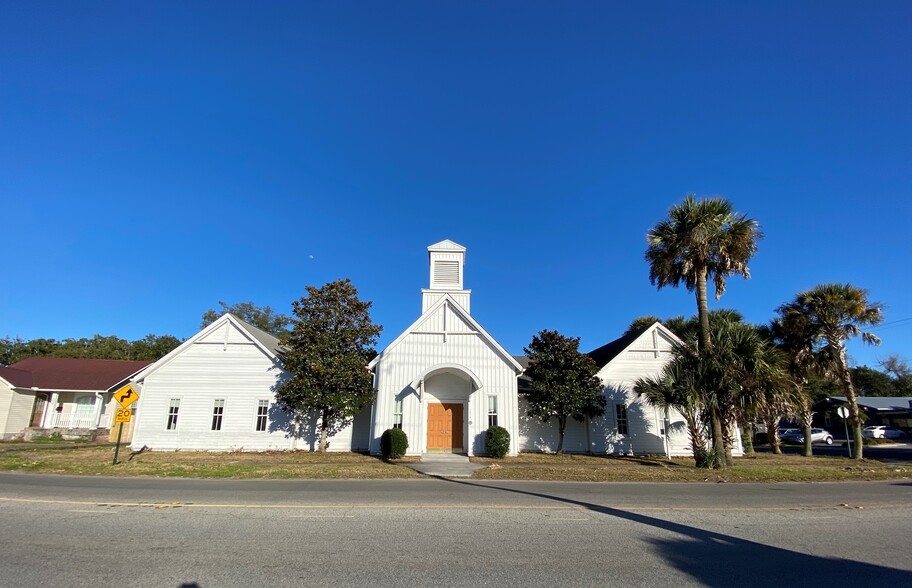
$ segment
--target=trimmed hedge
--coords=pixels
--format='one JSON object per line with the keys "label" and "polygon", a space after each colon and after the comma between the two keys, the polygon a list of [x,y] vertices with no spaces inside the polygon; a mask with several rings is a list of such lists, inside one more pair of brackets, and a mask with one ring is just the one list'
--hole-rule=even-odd
{"label": "trimmed hedge", "polygon": [[406,433],[402,430],[397,428],[391,428],[383,432],[381,436],[381,453],[384,458],[390,458],[394,459],[403,457],[409,445]]}
{"label": "trimmed hedge", "polygon": [[509,452],[510,442],[510,434],[505,428],[498,426],[493,426],[488,428],[485,434],[485,448],[489,456],[496,458],[503,458]]}

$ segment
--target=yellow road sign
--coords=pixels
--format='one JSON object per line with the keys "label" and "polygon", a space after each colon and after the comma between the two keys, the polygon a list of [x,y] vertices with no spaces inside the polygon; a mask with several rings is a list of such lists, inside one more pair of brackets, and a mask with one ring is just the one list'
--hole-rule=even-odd
{"label": "yellow road sign", "polygon": [[121,408],[116,410],[115,417],[115,422],[122,423],[126,423],[130,422],[132,415],[132,410],[125,408]]}
{"label": "yellow road sign", "polygon": [[114,394],[114,399],[116,400],[125,408],[134,402],[139,399],[139,394],[133,387],[131,384],[127,384],[116,392]]}

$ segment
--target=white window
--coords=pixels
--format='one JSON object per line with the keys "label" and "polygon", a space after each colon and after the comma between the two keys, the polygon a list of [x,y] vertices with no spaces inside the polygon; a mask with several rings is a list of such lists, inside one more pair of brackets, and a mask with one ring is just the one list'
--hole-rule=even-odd
{"label": "white window", "polygon": [[167,421],[167,430],[175,430],[177,426],[179,409],[180,405],[180,398],[172,398],[170,402]]}
{"label": "white window", "polygon": [[488,427],[498,426],[497,401],[497,397],[492,395],[487,397],[488,401],[488,407],[487,411],[488,419]]}
{"label": "white window", "polygon": [[214,431],[221,431],[225,402],[223,398],[214,400],[211,429]]}
{"label": "white window", "polygon": [[616,412],[617,433],[623,435],[628,435],[628,429],[627,406],[624,404],[615,404]]}
{"label": "white window", "polygon": [[403,425],[403,399],[396,399],[394,407],[393,424],[393,428],[402,429]]}
{"label": "white window", "polygon": [[257,408],[256,419],[256,431],[267,431],[267,426],[268,418],[269,400],[259,400]]}

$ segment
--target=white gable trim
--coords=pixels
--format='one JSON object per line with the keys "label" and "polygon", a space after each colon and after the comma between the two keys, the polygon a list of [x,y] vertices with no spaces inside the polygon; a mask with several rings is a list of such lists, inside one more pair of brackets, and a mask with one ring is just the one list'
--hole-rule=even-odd
{"label": "white gable trim", "polygon": [[402,342],[408,335],[412,334],[425,319],[444,305],[448,304],[450,309],[467,322],[477,331],[479,336],[495,349],[507,363],[511,365],[518,375],[523,372],[523,368],[502,346],[488,334],[474,318],[470,315],[447,293],[443,295],[440,299],[425,312],[368,364],[368,368],[372,369],[381,361],[384,356]]}
{"label": "white gable trim", "polygon": [[640,340],[647,335],[652,336],[653,332],[658,331],[670,338],[674,343],[681,344],[685,343],[674,333],[658,321],[643,332],[640,336],[635,339],[626,347],[602,367],[599,371],[601,372],[609,368],[613,363],[621,358],[625,352],[632,348],[636,342]]}
{"label": "white gable trim", "polygon": [[466,248],[448,239],[446,239],[428,247],[428,251],[456,251],[465,252]]}
{"label": "white gable trim", "polygon": [[273,360],[278,360],[277,356],[250,334],[243,324],[229,313],[225,313],[215,321],[184,342],[162,358],[132,376],[132,381],[140,382],[181,354],[198,341],[227,323],[236,327],[254,345],[258,348],[268,357]]}

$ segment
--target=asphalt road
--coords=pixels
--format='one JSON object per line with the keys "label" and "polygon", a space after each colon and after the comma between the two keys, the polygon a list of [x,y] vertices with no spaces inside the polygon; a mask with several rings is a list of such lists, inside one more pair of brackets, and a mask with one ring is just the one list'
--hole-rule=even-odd
{"label": "asphalt road", "polygon": [[[900,441],[895,444],[883,445],[865,446],[863,450],[864,457],[886,462],[907,462],[912,461],[912,442],[906,441]],[[813,451],[815,455],[836,456],[849,456],[849,451],[845,444],[845,440],[837,440],[836,444],[829,446],[822,444],[813,444]],[[781,446],[783,453],[801,455],[804,446],[788,444],[784,444]],[[760,452],[770,453],[772,449],[768,446],[759,446],[755,449]]]}
{"label": "asphalt road", "polygon": [[609,484],[419,480],[362,481],[196,480],[92,478],[0,474],[0,583],[4,586],[362,586],[366,585],[645,586],[764,586],[802,581],[817,584],[912,585],[909,539],[912,520],[912,481],[808,484]]}

